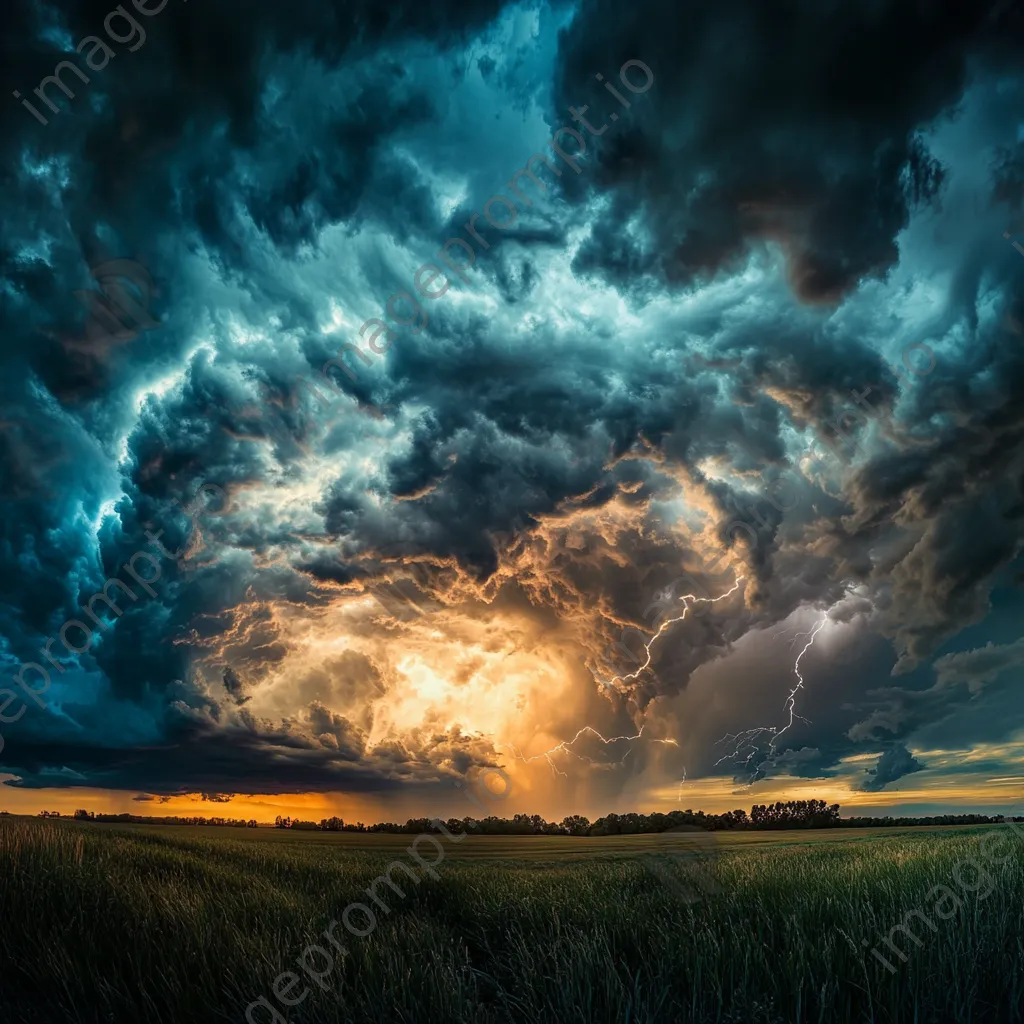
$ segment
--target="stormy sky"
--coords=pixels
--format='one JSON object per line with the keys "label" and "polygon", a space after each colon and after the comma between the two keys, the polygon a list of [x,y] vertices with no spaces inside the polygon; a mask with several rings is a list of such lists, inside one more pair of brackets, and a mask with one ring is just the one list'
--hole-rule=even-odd
{"label": "stormy sky", "polygon": [[0,562],[0,804],[14,809],[218,805],[226,815],[306,807],[368,820],[409,813],[476,814],[453,786],[498,766],[512,782],[502,813],[733,807],[798,795],[908,810],[1010,808],[1024,789],[1024,456],[1024,11],[1006,0],[847,3],[800,0],[323,3],[319,0],[144,0],[123,4],[10,0],[3,10],[6,98],[0,110],[2,396]]}

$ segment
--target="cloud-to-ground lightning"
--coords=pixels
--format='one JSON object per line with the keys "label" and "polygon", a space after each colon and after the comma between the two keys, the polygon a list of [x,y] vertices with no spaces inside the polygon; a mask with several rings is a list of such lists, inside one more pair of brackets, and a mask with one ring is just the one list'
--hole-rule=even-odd
{"label": "cloud-to-ground lightning", "polygon": [[[718,743],[730,742],[735,744],[734,749],[715,762],[716,766],[727,760],[742,758],[743,764],[748,766],[761,749],[754,741],[765,735],[770,736],[767,756],[754,766],[753,779],[758,778],[762,767],[775,756],[778,742],[782,735],[790,729],[796,720],[808,721],[795,712],[797,694],[804,688],[804,680],[800,672],[800,663],[803,657],[813,645],[817,635],[828,620],[828,611],[824,611],[811,630],[794,635],[793,641],[802,636],[809,637],[795,659],[793,669],[797,681],[795,686],[789,691],[783,709],[789,715],[788,720],[784,726],[761,726],[724,736]],[[745,747],[749,747],[745,757],[741,756]]]}
{"label": "cloud-to-ground lightning", "polygon": [[[594,675],[595,680],[607,687],[612,687],[614,683],[634,680],[649,667],[652,659],[651,651],[656,640],[674,624],[683,620],[688,612],[698,603],[714,604],[728,597],[737,591],[746,577],[740,574],[729,590],[715,598],[702,598],[692,594],[681,595],[678,600],[683,602],[683,610],[681,614],[662,623],[645,645],[646,661],[632,673],[605,681]],[[599,763],[570,749],[583,734],[590,734],[606,745],[623,741],[635,741],[641,739],[644,729],[642,725],[635,736],[618,736],[606,738],[590,725],[581,728],[570,741],[562,741],[546,751],[528,758],[510,744],[506,744],[517,759],[525,763],[542,758],[546,759],[554,773],[567,777],[567,773],[559,770],[552,759],[552,755],[559,752],[571,755],[595,765]],[[671,738],[652,740],[667,745],[678,746],[678,742]],[[631,745],[620,762],[614,762],[621,765],[633,750]]]}

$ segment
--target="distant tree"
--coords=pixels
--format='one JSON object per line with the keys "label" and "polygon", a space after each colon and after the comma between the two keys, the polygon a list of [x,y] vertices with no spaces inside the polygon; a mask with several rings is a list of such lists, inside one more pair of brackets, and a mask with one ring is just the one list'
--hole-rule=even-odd
{"label": "distant tree", "polygon": [[[540,815],[515,814],[511,819],[497,817],[449,819],[444,826],[451,834],[595,836],[662,832],[682,826],[692,826],[709,830],[736,829],[781,829],[853,827],[903,827],[919,825],[966,825],[998,823],[1006,819],[1001,815],[966,814],[925,817],[870,817],[840,818],[840,805],[812,799],[753,806],[749,814],[740,809],[716,815],[690,809],[667,812],[610,814],[591,823],[581,815],[566,816],[561,823],[548,822]],[[441,831],[427,818],[408,819],[404,826],[393,822],[345,824],[340,817],[324,818],[318,823],[278,816],[274,823],[277,828],[316,829],[395,834],[404,833],[426,834]],[[143,816],[126,813],[106,814],[77,809],[72,816],[77,820],[88,820],[100,823],[128,823],[257,828],[257,820],[194,816]],[[60,812],[43,810],[38,815],[43,818],[60,818]],[[0,811],[0,816],[7,816],[10,812]]]}
{"label": "distant tree", "polygon": [[561,823],[561,827],[564,831],[564,833],[573,836],[583,836],[587,835],[591,827],[590,821],[585,817],[581,815],[571,815],[564,818]]}

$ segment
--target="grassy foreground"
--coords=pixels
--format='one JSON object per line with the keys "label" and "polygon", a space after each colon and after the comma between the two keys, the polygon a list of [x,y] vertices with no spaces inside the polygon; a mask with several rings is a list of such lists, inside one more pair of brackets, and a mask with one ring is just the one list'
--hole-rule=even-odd
{"label": "grassy foreground", "polygon": [[[976,877],[964,866],[990,828],[716,835],[717,853],[702,863],[715,881],[698,902],[686,902],[665,873],[695,871],[659,848],[659,836],[553,839],[541,837],[473,837],[448,852],[435,880],[413,885],[397,874],[405,898],[383,890],[389,910],[365,939],[335,931],[347,949],[319,987],[303,975],[312,993],[289,1009],[273,998],[272,983],[299,955],[351,901],[367,901],[366,886],[402,853],[413,837],[387,837],[384,847],[346,836],[0,820],[0,1016],[10,1022],[244,1022],[246,1007],[262,995],[290,1021],[331,1022],[634,1024],[693,1022],[1008,1022],[1024,1020],[1024,838],[1008,835],[1001,848],[1004,864],[987,866],[989,880],[972,895],[953,880]],[[911,921],[921,946],[896,935],[907,962],[892,958],[894,974],[866,953],[915,907],[933,917],[935,930]],[[961,900],[949,920],[934,917],[932,886],[948,886]],[[275,1019],[262,1006],[255,1011],[256,1024]]]}

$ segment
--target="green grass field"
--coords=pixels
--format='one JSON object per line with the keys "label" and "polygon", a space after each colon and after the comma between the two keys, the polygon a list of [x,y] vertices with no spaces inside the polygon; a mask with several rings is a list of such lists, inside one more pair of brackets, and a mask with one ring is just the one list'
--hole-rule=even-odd
{"label": "green grass field", "polygon": [[[404,852],[414,837],[97,824],[9,819],[0,821],[0,1020],[15,1022],[244,1022],[247,1007],[261,996],[286,1020],[317,1022],[529,1022],[647,1024],[655,1022],[970,1022],[1024,1020],[1024,839],[1006,826],[716,834],[714,855],[695,862],[673,856],[670,837],[472,837],[446,848],[435,879],[415,885],[396,872],[404,899],[383,887],[376,928],[363,939],[335,929],[348,954],[337,953],[321,933],[352,901],[370,903],[365,889],[393,860],[415,866]],[[911,920],[919,945],[896,933],[904,963],[879,943],[915,907],[927,913],[933,927]],[[284,996],[308,995],[289,1008],[273,994],[274,979],[290,969],[302,977]],[[304,948],[315,941],[333,953],[333,969],[316,953],[309,962],[319,984],[295,964]],[[960,903],[946,921],[935,915],[934,885],[948,886]],[[693,903],[667,880],[677,876],[702,887],[703,898]],[[995,828],[997,865],[979,844]],[[888,956],[893,972],[869,955],[861,939]],[[255,1007],[254,1022],[280,1020],[263,1006]],[[985,868],[985,880],[963,865],[968,857]]]}

